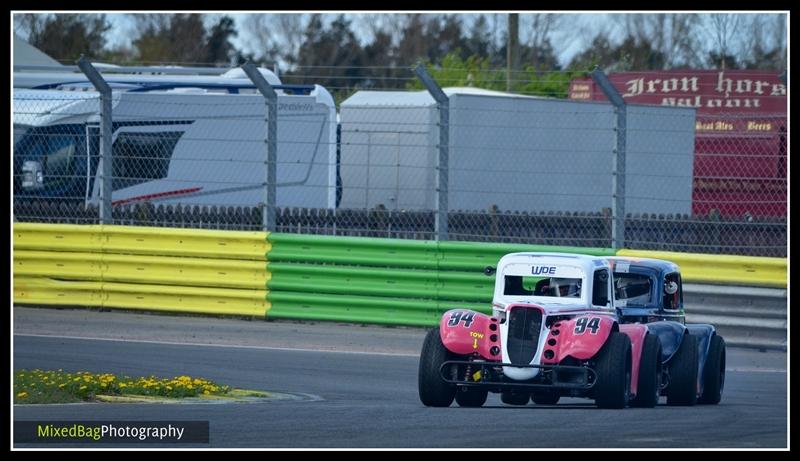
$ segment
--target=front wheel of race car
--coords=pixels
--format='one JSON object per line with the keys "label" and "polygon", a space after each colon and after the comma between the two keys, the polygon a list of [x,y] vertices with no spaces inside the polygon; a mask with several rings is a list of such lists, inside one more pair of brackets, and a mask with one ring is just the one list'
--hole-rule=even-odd
{"label": "front wheel of race car", "polygon": [[631,342],[628,336],[619,332],[612,332],[597,356],[595,370],[597,374],[594,389],[594,394],[596,405],[601,408],[618,409],[624,408],[628,404],[630,389],[631,363]]}
{"label": "front wheel of race car", "polygon": [[637,395],[631,403],[631,407],[637,407],[652,408],[656,406],[659,400],[661,367],[661,344],[657,336],[652,334],[645,335],[640,362],[637,391]]}
{"label": "front wheel of race car", "polygon": [[667,404],[671,406],[691,406],[695,404],[697,400],[698,358],[698,341],[696,337],[688,334],[683,337],[678,350],[669,362],[669,383],[666,391],[667,395]]}
{"label": "front wheel of race car", "polygon": [[447,383],[442,379],[440,372],[441,365],[446,361],[450,360],[452,355],[446,348],[441,340],[438,327],[428,332],[424,341],[419,363],[418,384],[418,391],[421,402],[426,406],[441,407],[447,407],[452,403],[456,392],[455,386]]}
{"label": "front wheel of race car", "polygon": [[464,407],[480,407],[486,402],[488,394],[488,389],[473,388],[475,387],[469,388],[470,387],[458,389],[455,395],[455,399],[459,406]]}
{"label": "front wheel of race car", "polygon": [[708,355],[704,368],[703,383],[703,392],[697,402],[701,404],[717,404],[720,402],[724,386],[726,351],[726,347],[724,339],[718,335],[714,335],[711,339]]}

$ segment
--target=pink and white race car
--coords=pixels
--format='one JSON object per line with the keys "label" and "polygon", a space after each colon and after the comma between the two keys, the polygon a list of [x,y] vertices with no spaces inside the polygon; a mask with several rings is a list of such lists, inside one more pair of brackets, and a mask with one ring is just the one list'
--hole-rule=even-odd
{"label": "pink and white race car", "polygon": [[536,404],[556,404],[561,396],[590,398],[601,408],[623,408],[628,406],[654,407],[657,403],[660,390],[656,367],[648,365],[660,362],[658,338],[643,324],[621,324],[616,313],[613,294],[613,274],[608,260],[601,257],[553,253],[512,253],[501,258],[496,269],[487,267],[487,275],[496,274],[492,316],[466,309],[453,309],[444,313],[439,326],[428,332],[421,352],[418,381],[420,399],[425,406],[446,407],[455,399],[460,406],[477,407],[485,403],[488,392],[499,392],[504,403],[514,405],[526,405],[530,399]]}

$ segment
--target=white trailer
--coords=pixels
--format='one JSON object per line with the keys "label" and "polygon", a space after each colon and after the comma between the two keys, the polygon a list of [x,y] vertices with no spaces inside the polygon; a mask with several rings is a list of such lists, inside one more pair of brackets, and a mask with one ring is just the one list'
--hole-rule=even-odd
{"label": "white trailer", "polygon": [[[227,77],[128,76],[108,79],[113,89],[113,162],[112,203],[118,205],[148,201],[152,203],[233,206],[256,206],[265,201],[266,157],[266,103],[250,82],[234,74]],[[68,198],[95,201],[99,199],[98,163],[99,143],[99,94],[89,89],[84,81],[51,81],[48,85],[59,90],[14,89],[14,198]],[[303,87],[282,87],[274,74],[265,77],[278,91],[278,124],[277,205],[281,207],[335,208],[336,204],[336,113],[333,99],[326,89],[318,85]]]}
{"label": "white trailer", "polygon": [[[449,173],[448,198],[450,210],[486,210],[496,206],[503,212],[598,212],[611,206],[613,149],[615,145],[615,112],[611,104],[529,97],[476,89],[444,88],[449,100]],[[343,188],[341,208],[373,208],[381,204],[391,210],[428,210],[436,208],[436,172],[439,138],[439,112],[435,101],[426,91],[412,92],[359,91],[341,104],[341,172]],[[627,109],[626,211],[630,213],[691,213],[695,115],[694,109],[629,105]]]}

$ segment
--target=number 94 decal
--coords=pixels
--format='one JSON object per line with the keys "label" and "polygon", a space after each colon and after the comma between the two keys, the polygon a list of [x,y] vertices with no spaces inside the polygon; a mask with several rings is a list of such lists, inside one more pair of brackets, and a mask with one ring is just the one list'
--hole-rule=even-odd
{"label": "number 94 decal", "polygon": [[585,333],[588,328],[591,335],[596,335],[599,329],[600,325],[600,317],[594,317],[588,318],[586,317],[582,317],[577,320],[575,325],[574,334],[577,335],[581,335]]}
{"label": "number 94 decal", "polygon": [[469,328],[473,322],[475,313],[473,312],[455,311],[450,314],[450,317],[448,323],[448,327],[453,327],[458,326],[459,322],[463,322],[465,328]]}

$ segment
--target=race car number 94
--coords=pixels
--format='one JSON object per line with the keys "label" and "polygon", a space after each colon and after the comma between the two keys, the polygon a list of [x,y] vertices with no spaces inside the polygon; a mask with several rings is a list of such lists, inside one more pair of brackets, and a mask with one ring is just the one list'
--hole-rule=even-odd
{"label": "race car number 94", "polygon": [[574,332],[574,334],[579,335],[584,334],[588,328],[591,335],[596,335],[599,329],[600,325],[600,317],[593,317],[589,318],[583,317],[577,320]]}
{"label": "race car number 94", "polygon": [[448,326],[453,327],[458,326],[459,322],[463,322],[465,328],[469,328],[472,323],[474,319],[474,313],[472,312],[455,311],[451,313],[450,318],[448,322]]}

